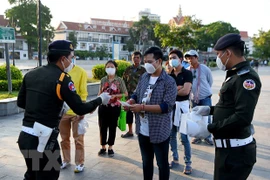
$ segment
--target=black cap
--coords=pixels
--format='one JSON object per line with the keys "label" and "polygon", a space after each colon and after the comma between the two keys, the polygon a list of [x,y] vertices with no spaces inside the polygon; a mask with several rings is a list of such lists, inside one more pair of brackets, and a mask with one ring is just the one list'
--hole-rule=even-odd
{"label": "black cap", "polygon": [[48,48],[49,48],[49,51],[59,51],[63,52],[61,51],[67,52],[74,51],[74,50],[73,46],[71,42],[66,40],[57,40],[55,41],[54,41],[50,44]]}
{"label": "black cap", "polygon": [[225,35],[220,38],[219,38],[214,47],[214,50],[223,50],[229,47],[243,42],[240,35],[235,33],[230,33]]}

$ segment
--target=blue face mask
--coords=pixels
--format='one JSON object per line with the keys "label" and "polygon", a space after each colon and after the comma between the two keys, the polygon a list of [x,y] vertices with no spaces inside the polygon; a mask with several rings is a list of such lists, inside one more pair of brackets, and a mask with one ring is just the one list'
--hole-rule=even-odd
{"label": "blue face mask", "polygon": [[174,67],[178,67],[180,64],[179,60],[177,59],[173,59],[169,61],[170,66]]}

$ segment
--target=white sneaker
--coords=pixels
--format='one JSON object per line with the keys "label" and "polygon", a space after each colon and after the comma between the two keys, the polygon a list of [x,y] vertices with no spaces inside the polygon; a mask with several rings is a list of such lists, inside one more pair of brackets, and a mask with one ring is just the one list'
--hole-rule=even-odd
{"label": "white sneaker", "polygon": [[62,162],[61,167],[59,168],[63,169],[67,168],[66,167],[70,165],[70,163],[68,162]]}
{"label": "white sneaker", "polygon": [[82,172],[84,169],[84,164],[80,164],[76,166],[74,172],[77,173]]}

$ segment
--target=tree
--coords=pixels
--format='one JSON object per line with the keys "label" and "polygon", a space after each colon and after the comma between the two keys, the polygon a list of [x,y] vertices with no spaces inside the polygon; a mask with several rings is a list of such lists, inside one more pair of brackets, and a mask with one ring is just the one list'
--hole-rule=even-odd
{"label": "tree", "polygon": [[203,51],[206,51],[208,47],[210,47],[216,44],[217,40],[221,37],[228,33],[239,33],[239,30],[231,25],[232,24],[220,21],[217,21],[201,27],[195,32],[195,36],[197,44],[197,49],[199,49]]}
{"label": "tree", "polygon": [[[160,44],[160,43],[159,39],[155,37],[154,29],[155,25],[159,22],[154,21],[150,21],[148,17],[144,16],[143,16],[141,20],[137,22],[134,22],[133,26],[131,27],[129,31],[131,39],[131,40],[133,43],[134,44],[139,44],[139,46],[141,46],[143,51],[150,45],[155,45],[159,46]],[[139,49],[141,49],[140,47]]]}
{"label": "tree", "polygon": [[254,49],[253,56],[262,59],[266,59],[270,58],[270,30],[266,32],[261,30],[260,31],[258,36],[253,37]]}
{"label": "tree", "polygon": [[110,57],[110,54],[108,53],[108,49],[106,45],[102,45],[102,46],[96,48],[96,53],[95,53],[97,58],[98,57],[99,57],[101,61],[104,57]]}
{"label": "tree", "polygon": [[75,31],[71,32],[69,34],[69,39],[72,43],[74,47],[75,50],[76,48],[78,43],[77,40],[75,33]]}
{"label": "tree", "polygon": [[181,26],[170,26],[166,24],[156,24],[155,29],[154,27],[155,36],[159,38],[161,42],[162,47],[178,47],[176,48],[183,50],[181,51],[185,51],[189,49],[194,49],[196,46],[196,42],[194,37],[194,33],[197,29],[201,27],[201,20],[195,18],[195,16],[186,16],[184,22],[185,23]]}
{"label": "tree", "polygon": [[[20,32],[25,39],[26,39],[28,46],[28,55],[31,60],[32,56],[32,52],[33,50],[37,50],[38,42],[37,21],[37,7],[36,0],[9,0],[10,5],[11,4],[15,4],[15,6],[10,9],[6,10],[5,15],[10,19],[14,18],[13,19],[14,22],[18,21],[18,25],[20,26]],[[42,33],[42,37],[43,41],[42,44],[48,44],[54,36],[54,28],[50,25],[52,17],[49,8],[43,5],[41,7],[42,9],[41,14],[42,22],[41,20]],[[43,52],[48,48],[46,47],[47,48],[43,48]]]}

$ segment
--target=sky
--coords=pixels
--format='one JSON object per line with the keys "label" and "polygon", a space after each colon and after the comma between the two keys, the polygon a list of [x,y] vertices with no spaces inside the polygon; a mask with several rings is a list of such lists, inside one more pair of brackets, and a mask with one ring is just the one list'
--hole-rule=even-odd
{"label": "sky", "polygon": [[[133,17],[138,16],[139,11],[149,8],[152,14],[160,15],[162,23],[168,23],[171,18],[177,15],[179,6],[181,6],[183,16],[194,15],[198,19],[202,20],[203,25],[218,21],[222,21],[230,23],[234,27],[235,27],[240,31],[248,31],[248,35],[252,37],[254,34],[258,34],[259,30],[267,31],[270,30],[270,25],[269,21],[270,17],[270,0],[169,0],[165,1],[159,0],[138,0],[134,1],[126,0],[41,0],[41,2],[49,8],[53,17],[51,24],[55,27],[62,21],[78,22],[82,23],[89,22],[90,18],[96,18],[120,20],[129,20]],[[11,8],[11,6],[8,2],[8,0],[0,0],[0,14],[4,14],[5,10]]]}

